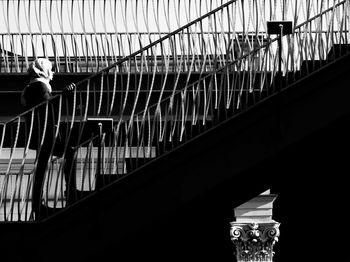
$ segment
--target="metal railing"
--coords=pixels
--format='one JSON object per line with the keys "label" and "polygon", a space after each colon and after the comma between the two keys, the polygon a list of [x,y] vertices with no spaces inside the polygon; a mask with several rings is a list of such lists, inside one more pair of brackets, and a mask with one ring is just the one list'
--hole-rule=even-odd
{"label": "metal railing", "polygon": [[64,72],[95,72],[116,62],[118,58],[129,55],[155,40],[207,13],[228,1],[218,0],[180,1],[137,1],[115,0],[98,1],[94,0],[59,0],[25,1],[13,0],[0,2],[0,9],[2,13],[0,25],[0,43],[1,59],[0,72],[25,72],[30,61],[37,57],[48,57],[57,62],[57,70]]}
{"label": "metal railing", "polygon": [[[166,42],[174,42],[172,37],[195,26],[229,6],[228,4],[219,9],[175,31],[145,48],[77,84],[77,88],[72,97],[55,96],[52,100],[24,113],[1,126],[1,163],[5,163],[0,180],[0,207],[5,221],[31,221],[31,205],[33,181],[33,171],[38,165],[36,154],[45,149],[48,154],[48,166],[41,192],[40,200],[43,207],[51,207],[41,211],[48,214],[67,205],[68,197],[74,202],[88,194],[129,173],[164,153],[172,150],[208,129],[248,108],[278,91],[281,83],[276,81],[277,67],[277,39],[270,39],[265,43],[239,58],[224,64],[212,72],[197,74],[193,80],[191,70],[195,63],[193,57],[181,85],[180,82],[183,72],[179,70],[171,77],[167,70],[157,76],[157,69],[150,72],[143,70],[150,59],[146,55],[152,48],[163,48]],[[311,73],[317,66],[333,61],[348,52],[349,1],[339,1],[336,5],[312,17],[305,22],[295,27],[294,34],[282,38],[283,49],[282,66],[284,84],[287,85]],[[107,132],[98,138],[84,133],[89,116],[113,118],[115,123],[112,132]],[[65,169],[69,160],[65,155],[73,144],[74,150],[70,159],[75,172],[74,179],[65,179]],[[59,133],[64,137],[63,156],[54,157],[54,145],[58,141]],[[131,69],[135,56],[140,56],[141,66],[139,73],[132,74]],[[44,146],[44,132],[52,137],[51,144]],[[37,150],[31,149],[32,138],[36,136]],[[162,66],[168,67],[170,58],[163,60]],[[126,73],[118,70],[125,63]],[[96,158],[101,147],[100,158]],[[73,183],[75,190],[69,191]],[[198,64],[203,68],[204,62]]]}
{"label": "metal railing", "polygon": [[[0,24],[0,72],[8,73],[15,72],[26,72],[29,63],[36,57],[46,57],[55,62],[56,70],[60,72],[96,72],[143,48],[173,31],[193,21],[219,7],[222,12],[217,12],[203,23],[198,23],[187,31],[179,31],[179,35],[173,37],[173,42],[161,48],[152,50],[150,56],[158,57],[159,62],[171,53],[176,59],[175,64],[182,60],[186,64],[191,63],[191,56],[199,57],[203,54],[211,55],[221,59],[221,64],[226,61],[225,57],[234,58],[239,57],[242,52],[247,53],[263,43],[266,30],[266,21],[271,20],[283,20],[287,18],[292,20],[294,25],[299,24],[333,5],[337,0],[323,0],[311,1],[285,0],[281,1],[271,0],[232,1],[214,0],[180,1],[144,1],[108,0],[104,1],[88,0],[61,0],[27,1],[12,0],[14,1],[0,1],[0,8],[3,20]],[[208,63],[207,70],[215,70],[215,65]],[[227,4],[225,8],[220,8],[223,4]],[[194,68],[196,70],[200,70],[199,66]],[[181,69],[187,70],[186,66]],[[232,53],[234,48],[236,53]]]}

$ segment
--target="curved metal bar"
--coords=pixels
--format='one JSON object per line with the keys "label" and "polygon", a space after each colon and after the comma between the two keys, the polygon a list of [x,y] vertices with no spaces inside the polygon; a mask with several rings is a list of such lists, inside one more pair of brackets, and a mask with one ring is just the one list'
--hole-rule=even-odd
{"label": "curved metal bar", "polygon": [[[246,34],[252,30],[255,34],[267,32],[260,27],[265,27],[267,17],[271,20],[282,19],[287,15],[294,17],[294,25],[315,13],[324,11],[334,4],[330,1],[294,1],[290,0],[278,1],[263,1],[257,0],[245,1],[228,1],[221,6],[222,1],[210,1],[203,4],[201,0],[185,2],[181,1],[142,1],[128,2],[124,0],[118,3],[114,0],[98,1],[93,0],[83,1],[59,1],[47,0],[43,1],[35,1],[12,3],[1,2],[4,12],[5,29],[0,31],[3,36],[3,47],[7,52],[3,53],[4,61],[0,67],[0,72],[25,72],[29,60],[39,56],[46,56],[57,62],[59,72],[97,72],[102,68],[113,64],[124,56],[132,54],[168,34],[172,30],[183,27],[187,23],[195,23],[203,19],[202,10],[208,12],[204,16],[213,14],[220,9],[221,13],[216,14],[216,19],[222,23],[237,20],[235,31],[241,31]],[[233,14],[228,20],[224,12],[229,7],[236,8],[238,6],[238,15]],[[232,34],[226,26],[220,25],[220,29],[213,34]],[[80,24],[71,22],[76,15],[80,17]],[[20,26],[20,19],[25,16],[26,26]],[[219,41],[230,38],[230,35],[218,37]],[[47,21],[50,32],[45,32],[44,25]],[[14,27],[10,25],[13,20],[19,25]],[[134,17],[129,23],[126,16]],[[139,14],[143,14],[143,20],[139,19]],[[154,20],[150,21],[149,16],[154,16]],[[111,12],[105,10],[110,6]],[[36,25],[31,22],[34,17]],[[46,13],[47,19],[43,19]],[[11,51],[15,55],[9,55]]]}
{"label": "curved metal bar", "polygon": [[[3,220],[20,221],[33,219],[30,202],[33,197],[36,171],[42,164],[41,155],[47,149],[47,171],[42,184],[40,213],[50,214],[50,208],[57,209],[79,200],[81,196],[92,192],[79,192],[75,189],[97,189],[117,180],[160,155],[188,141],[209,128],[214,127],[222,121],[234,116],[282,89],[292,82],[313,72],[320,58],[326,58],[325,64],[341,57],[343,50],[328,52],[336,44],[348,43],[349,9],[349,1],[337,2],[337,5],[297,26],[292,35],[283,37],[283,57],[282,66],[284,85],[281,87],[275,77],[277,72],[277,39],[253,39],[260,34],[244,34],[240,37],[237,28],[248,19],[240,10],[244,10],[239,1],[231,1],[217,9],[157,40],[95,74],[77,83],[77,88],[71,98],[58,95],[2,125],[1,156],[0,160],[6,161],[4,175],[0,175],[0,211],[4,213]],[[97,140],[91,133],[87,140],[84,133],[88,117],[113,117],[115,122],[112,132],[108,132]],[[54,157],[55,143],[60,132],[65,142],[62,157]],[[103,149],[101,165],[97,165],[98,161],[96,157],[99,147]],[[54,138],[48,145],[44,142],[51,133]],[[224,38],[228,35],[235,38],[233,45],[229,44],[230,38]],[[231,29],[230,34],[225,34],[225,24]],[[243,17],[232,22],[225,19],[236,17]],[[257,23],[247,22],[246,30]],[[58,112],[52,110],[57,107],[57,103],[61,103]],[[40,147],[33,149],[33,144],[39,143]],[[113,81],[113,91],[109,85],[109,81]],[[102,173],[103,177],[96,177],[96,173]],[[102,171],[96,170],[96,166],[100,166]],[[234,48],[226,52],[230,45]],[[230,55],[238,50],[239,54]],[[176,53],[179,58],[172,58]],[[19,158],[20,165],[15,165]],[[276,17],[282,14],[274,13]],[[79,164],[79,169],[73,168]],[[59,128],[53,129],[56,124]],[[23,154],[24,147],[27,151]]]}

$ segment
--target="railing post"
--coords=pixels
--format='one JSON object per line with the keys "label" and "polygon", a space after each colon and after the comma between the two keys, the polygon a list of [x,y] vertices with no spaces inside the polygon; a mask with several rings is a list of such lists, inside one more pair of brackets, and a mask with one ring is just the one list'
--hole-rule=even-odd
{"label": "railing post", "polygon": [[103,185],[105,185],[104,177],[103,162],[103,156],[102,151],[104,147],[103,146],[103,138],[106,133],[110,133],[113,132],[113,118],[100,118],[90,117],[92,118],[88,118],[85,127],[92,136],[97,136],[97,158],[96,171],[95,175],[96,183],[95,189],[96,191],[100,190]]}
{"label": "railing post", "polygon": [[269,262],[273,260],[273,254],[274,256],[273,248],[279,237],[280,233],[279,228],[280,224],[272,219],[272,213],[273,201],[276,199],[277,195],[271,194],[269,190],[234,209],[236,220],[237,221],[231,222],[231,229],[230,233],[232,241],[236,247],[236,256],[237,262],[248,261],[254,262],[255,261],[265,261]]}
{"label": "railing post", "polygon": [[[102,122],[99,122],[98,125],[98,141],[97,164],[97,170],[96,175],[99,179],[100,178],[102,173],[101,172],[101,159],[102,155],[101,151],[102,147],[102,129],[103,125]],[[99,189],[98,187],[97,190]]]}
{"label": "railing post", "polygon": [[283,84],[282,63],[282,37],[285,35],[291,34],[293,33],[292,26],[292,22],[290,21],[268,21],[267,24],[267,32],[270,36],[270,34],[274,34],[278,35],[278,69],[276,77],[277,89],[277,91],[281,91]]}
{"label": "railing post", "polygon": [[280,32],[278,38],[278,64],[279,62],[278,69],[278,83],[279,91],[282,84],[282,44],[283,28],[283,24],[279,24],[280,30]]}

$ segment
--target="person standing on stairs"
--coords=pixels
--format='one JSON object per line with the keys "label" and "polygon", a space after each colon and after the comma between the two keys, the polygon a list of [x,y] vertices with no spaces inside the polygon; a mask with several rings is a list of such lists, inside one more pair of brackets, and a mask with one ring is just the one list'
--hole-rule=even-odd
{"label": "person standing on stairs", "polygon": [[[36,165],[33,176],[32,199],[32,213],[35,220],[39,220],[45,217],[42,204],[42,191],[44,184],[46,170],[48,166],[48,162],[50,158],[50,153],[53,149],[53,155],[60,157],[63,155],[62,149],[65,141],[55,137],[56,129],[58,126],[57,120],[58,116],[57,109],[54,102],[48,103],[48,111],[46,116],[46,105],[45,101],[50,101],[52,97],[52,89],[50,82],[53,78],[54,74],[52,70],[52,64],[47,58],[36,58],[30,65],[28,69],[28,73],[30,77],[30,82],[23,90],[21,96],[21,105],[25,111],[35,107],[33,124],[31,114],[26,114],[27,135],[32,125],[31,135],[29,143],[29,148],[37,151],[37,158]],[[64,170],[66,182],[66,187],[70,187],[70,184],[75,185],[74,181],[69,177],[70,171],[73,165],[74,152],[72,148],[68,145],[65,155],[65,163]],[[73,83],[63,89],[62,94],[67,95],[71,93],[75,88],[75,84]]]}

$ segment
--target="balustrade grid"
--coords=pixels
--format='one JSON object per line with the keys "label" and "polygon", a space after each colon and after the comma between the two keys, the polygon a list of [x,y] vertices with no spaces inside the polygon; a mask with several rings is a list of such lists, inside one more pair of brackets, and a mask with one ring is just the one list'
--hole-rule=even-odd
{"label": "balustrade grid", "polygon": [[[204,75],[194,82],[187,81],[184,88],[177,90],[177,81],[173,79],[174,87],[171,95],[166,97],[162,95],[163,88],[157,98],[155,103],[151,103],[154,79],[151,74],[147,80],[149,94],[145,100],[139,101],[141,78],[135,80],[132,99],[128,97],[130,85],[126,84],[125,96],[120,98],[117,113],[113,111],[116,88],[116,84],[111,85],[104,76],[111,73],[118,75],[117,67],[121,64],[131,62],[129,57],[78,83],[79,91],[75,91],[72,101],[63,101],[61,96],[55,97],[52,103],[43,103],[40,107],[45,108],[46,118],[53,107],[53,102],[57,102],[62,121],[70,117],[68,125],[63,127],[72,136],[73,130],[69,123],[73,123],[75,117],[79,117],[83,120],[78,122],[78,129],[77,136],[80,141],[86,116],[111,117],[118,115],[118,119],[112,132],[103,135],[103,146],[115,152],[121,148],[136,148],[136,156],[128,163],[125,153],[120,155],[114,153],[112,158],[102,158],[111,164],[113,158],[121,157],[126,166],[131,167],[130,171],[140,167],[145,163],[166,152],[170,151],[217,124],[234,116],[275,93],[281,90],[281,83],[276,81],[277,70],[277,39],[269,39],[265,44],[208,74]],[[327,63],[334,61],[349,52],[348,43],[348,23],[349,1],[339,1],[336,5],[316,15],[305,22],[295,27],[293,35],[283,37],[282,69],[284,82],[282,90],[291,83],[311,73],[315,69],[314,65],[323,60]],[[17,149],[19,144],[27,145],[29,139],[20,140],[18,135],[21,130],[19,122],[25,117],[34,117],[34,110],[30,110],[15,119],[3,125],[2,130],[1,150],[7,136],[6,143],[10,143],[13,150]],[[12,220],[14,208],[14,197],[8,198],[4,197],[8,192],[12,191],[7,182],[2,184],[1,199],[0,205],[8,210],[5,220]],[[89,139],[85,147],[96,147],[96,139]],[[102,91],[89,97],[91,87]],[[152,147],[152,157],[143,154]],[[90,163],[93,158],[91,154],[83,160]],[[167,38],[152,45],[159,45],[171,37],[171,33]],[[167,82],[167,71],[165,71],[162,86]],[[28,207],[29,199],[24,197],[23,204]],[[128,71],[128,84],[134,76]],[[55,196],[57,201],[64,198],[61,194]],[[76,110],[84,101],[86,106]],[[101,111],[103,105],[107,105],[106,111]],[[189,27],[201,22],[200,20],[189,25]],[[44,203],[48,203],[49,198],[43,198]],[[107,89],[109,96],[102,96]],[[142,106],[136,111],[138,102]],[[7,171],[7,181],[11,172]],[[80,90],[84,90],[85,96],[81,94]],[[131,107],[126,109],[129,101]],[[333,53],[332,48],[339,51]],[[60,176],[62,181],[63,175],[61,171]],[[140,50],[140,55],[146,50]],[[94,106],[90,108],[91,100]],[[27,131],[32,128],[27,125]],[[11,160],[11,155],[9,167],[11,170]],[[47,181],[52,178],[49,174]],[[144,70],[140,70],[141,77]],[[13,204],[7,206],[8,201]],[[187,73],[190,77],[191,70]],[[142,61],[140,68],[144,66]]]}
{"label": "balustrade grid", "polygon": [[[164,57],[170,54],[182,54],[186,56],[208,54],[219,56],[229,55],[233,43],[238,51],[245,50],[251,51],[263,42],[266,35],[266,21],[291,19],[295,25],[307,20],[315,15],[324,11],[342,1],[334,0],[298,1],[294,0],[272,1],[263,1],[259,0],[245,1],[200,0],[194,1],[130,1],[122,0],[118,1],[110,0],[102,1],[88,0],[82,1],[64,0],[26,1],[14,0],[0,2],[0,9],[2,13],[0,24],[0,72],[25,72],[29,62],[36,57],[50,57],[57,65],[56,70],[62,72],[96,72],[117,62],[119,58],[127,56],[165,37],[170,33],[194,21],[201,20],[202,16],[209,13],[213,14],[208,21],[203,21],[186,31],[182,31],[175,35],[171,43],[156,49],[149,50],[152,55]],[[208,70],[216,69],[208,64]]]}

